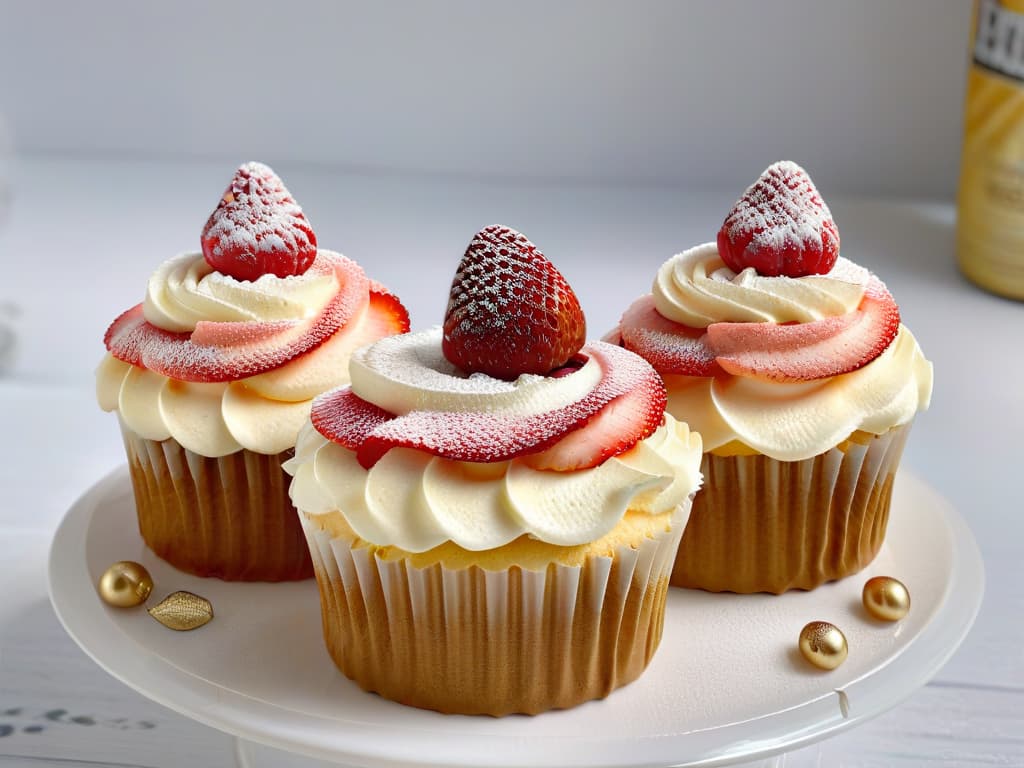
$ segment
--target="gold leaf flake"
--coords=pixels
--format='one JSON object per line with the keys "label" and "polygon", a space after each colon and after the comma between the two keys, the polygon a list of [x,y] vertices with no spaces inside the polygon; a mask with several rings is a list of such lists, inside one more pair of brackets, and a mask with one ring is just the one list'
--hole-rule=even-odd
{"label": "gold leaf flake", "polygon": [[149,614],[160,623],[169,628],[178,631],[187,631],[201,627],[213,619],[214,615],[212,605],[207,599],[187,591],[177,591],[168,596],[158,604],[148,610]]}

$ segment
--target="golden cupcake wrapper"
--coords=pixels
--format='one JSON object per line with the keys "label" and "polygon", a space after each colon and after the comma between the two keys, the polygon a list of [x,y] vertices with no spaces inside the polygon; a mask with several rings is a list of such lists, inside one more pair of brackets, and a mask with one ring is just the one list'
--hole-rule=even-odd
{"label": "golden cupcake wrapper", "polygon": [[762,592],[781,593],[791,589],[810,589],[860,571],[876,557],[885,535],[894,478],[910,428],[909,424],[860,440],[852,440],[810,459],[792,462],[779,461],[760,454],[748,456],[716,456],[706,452],[702,461],[704,484],[694,501],[693,509],[679,549],[671,579],[673,586],[742,593]]}
{"label": "golden cupcake wrapper", "polygon": [[302,515],[320,589],[324,636],[329,653],[341,671],[361,687],[401,703],[448,713],[502,715],[513,713],[534,714],[607,696],[611,691],[636,679],[648,664],[661,639],[669,574],[685,518],[682,508],[669,530],[634,547],[620,546],[611,557],[591,556],[580,567],[551,563],[546,570],[532,571],[515,566],[503,571],[491,571],[475,566],[455,570],[436,564],[417,569],[404,558],[382,559],[372,548],[343,537],[334,537],[317,525],[315,516]]}
{"label": "golden cupcake wrapper", "polygon": [[289,478],[280,467],[290,457],[291,451],[271,456],[244,450],[218,458],[205,457],[187,450],[174,440],[156,441],[144,439],[122,426],[122,432],[133,486],[140,532],[145,543],[160,557],[181,570],[203,577],[211,576],[234,581],[280,581],[304,579],[313,576],[312,564],[297,514],[288,496]]}

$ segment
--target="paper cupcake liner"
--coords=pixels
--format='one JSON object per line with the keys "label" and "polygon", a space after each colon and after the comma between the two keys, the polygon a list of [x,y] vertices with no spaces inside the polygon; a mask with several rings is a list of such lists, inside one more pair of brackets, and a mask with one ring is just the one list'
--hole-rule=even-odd
{"label": "paper cupcake liner", "polygon": [[364,689],[401,703],[448,713],[502,715],[513,713],[534,714],[603,697],[640,676],[658,646],[662,632],[668,579],[685,518],[681,509],[669,530],[634,547],[622,546],[606,557],[592,556],[577,567],[550,563],[546,570],[534,571],[515,566],[503,571],[488,571],[476,565],[455,570],[438,563],[419,569],[405,559],[381,558],[373,549],[323,531],[313,516],[302,515],[320,589],[324,636],[329,653],[341,671]]}
{"label": "paper cupcake liner", "polygon": [[782,593],[790,589],[809,589],[860,571],[874,559],[884,539],[894,478],[910,428],[909,423],[863,441],[853,440],[807,460],[786,463],[764,456],[717,456],[705,453],[702,463],[704,486],[698,494],[678,552],[671,579],[671,585],[715,591]]}
{"label": "paper cupcake liner", "polygon": [[157,555],[181,570],[203,577],[211,576],[234,581],[279,581],[305,579],[313,575],[312,564],[302,529],[288,495],[289,478],[280,465],[291,456],[291,451],[269,456],[244,450],[218,458],[205,457],[185,449],[173,439],[158,441],[143,439],[122,425],[122,430],[133,486],[140,532],[145,542]]}

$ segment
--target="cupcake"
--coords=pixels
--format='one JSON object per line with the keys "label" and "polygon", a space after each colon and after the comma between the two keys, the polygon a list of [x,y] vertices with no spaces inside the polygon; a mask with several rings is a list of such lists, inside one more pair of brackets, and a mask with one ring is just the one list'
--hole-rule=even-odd
{"label": "cupcake", "polygon": [[695,501],[672,574],[672,585],[718,591],[780,593],[793,588],[810,589],[861,570],[875,557],[884,539],[894,476],[915,414],[929,405],[933,371],[910,331],[900,323],[899,309],[883,283],[869,271],[839,256],[839,235],[831,214],[805,171],[792,162],[779,162],[769,167],[731,209],[715,241],[697,246],[671,258],[659,268],[651,294],[641,297],[624,313],[613,339],[647,359],[663,375],[668,395],[667,411],[702,435],[704,487]]}
{"label": "cupcake", "polygon": [[603,341],[584,344],[585,326],[576,296],[552,264],[521,233],[494,225],[474,236],[453,281],[444,327],[384,339],[352,354],[349,385],[318,397],[287,469],[294,477],[290,490],[309,541],[320,592],[325,643],[337,667],[364,689],[402,703],[447,713],[480,714],[537,713],[602,697],[639,676],[659,644],[670,570],[699,480],[700,438],[664,412],[664,388],[656,372],[639,356]]}
{"label": "cupcake", "polygon": [[128,459],[142,539],[157,555],[185,572],[230,580],[273,581],[312,577],[312,565],[281,465],[292,456],[297,433],[308,418],[313,397],[348,381],[348,360],[353,349],[388,335],[408,331],[408,314],[397,298],[367,278],[358,264],[335,252],[319,249],[310,223],[279,178],[265,165],[251,163],[241,166],[202,231],[202,253],[184,253],[162,264],[150,278],[144,302],[119,315],[105,334],[106,355],[97,370],[97,395],[101,408],[118,413]]}

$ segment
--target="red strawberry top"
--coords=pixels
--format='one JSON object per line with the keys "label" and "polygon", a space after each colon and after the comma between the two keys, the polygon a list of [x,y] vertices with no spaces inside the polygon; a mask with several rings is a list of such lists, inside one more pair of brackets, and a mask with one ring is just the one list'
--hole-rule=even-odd
{"label": "red strawberry top", "polygon": [[723,260],[735,273],[752,266],[760,275],[797,277],[830,272],[839,254],[839,233],[828,207],[805,170],[791,161],[780,161],[769,166],[734,205],[718,233],[718,251]]}
{"label": "red strawberry top", "polygon": [[585,321],[577,297],[558,270],[523,234],[499,224],[482,230],[473,237],[460,263],[452,285],[443,328],[395,336],[355,351],[350,368],[352,385],[320,396],[314,403],[310,420],[319,434],[351,450],[364,468],[370,469],[393,447],[409,448],[456,461],[487,463],[521,458],[534,469],[564,473],[595,467],[651,435],[663,422],[666,399],[664,383],[649,363],[627,350],[599,342],[585,344]]}
{"label": "red strawberry top", "polygon": [[311,226],[299,206],[278,176],[265,164],[250,162],[239,167],[224,194],[203,228],[201,240],[203,256],[215,270],[240,280],[254,281],[267,273],[280,277],[303,274],[311,265],[317,256],[317,240]]}
{"label": "red strawberry top", "polygon": [[[900,329],[899,309],[884,285],[868,271],[839,256],[839,234],[829,210],[805,170],[791,161],[771,164],[735,204],[718,232],[717,243],[705,243],[678,254],[660,267],[652,295],[642,296],[622,315],[616,337],[622,345],[646,358],[661,374],[703,377],[739,376],[781,382],[815,381],[855,371],[871,362],[890,346]],[[707,277],[720,268],[719,258],[737,275]]]}
{"label": "red strawberry top", "polygon": [[480,230],[472,239],[459,265],[452,285],[444,322],[443,351],[448,361],[469,373],[479,372],[510,381],[525,373],[546,374],[568,362],[580,349],[585,341],[586,325],[577,297],[562,275],[535,245],[522,234],[506,226],[494,225]]}
{"label": "red strawberry top", "polygon": [[[316,238],[301,209],[272,169],[253,161],[240,167],[202,231],[202,258],[216,271],[191,282],[183,278],[201,261],[198,253],[185,253],[166,262],[151,278],[146,300],[121,314],[109,327],[103,340],[112,357],[173,379],[192,382],[230,382],[264,374],[314,350],[329,340],[338,348],[350,349],[409,328],[408,314],[402,303],[382,286],[368,279],[360,265],[338,253],[317,249]],[[210,290],[199,303],[188,296],[204,290]],[[276,313],[288,306],[298,309],[288,317]],[[270,274],[275,277],[256,286],[248,284]],[[272,304],[275,311],[266,316],[260,308]],[[267,300],[280,288],[280,303]]]}

